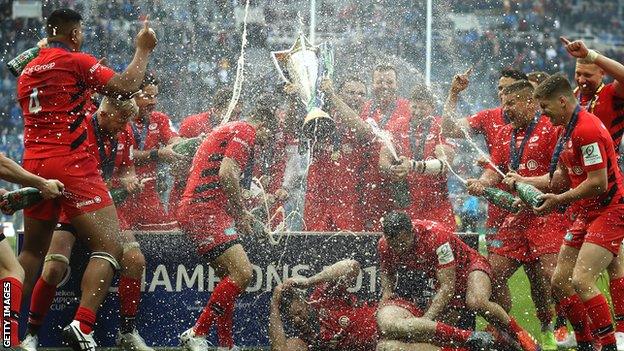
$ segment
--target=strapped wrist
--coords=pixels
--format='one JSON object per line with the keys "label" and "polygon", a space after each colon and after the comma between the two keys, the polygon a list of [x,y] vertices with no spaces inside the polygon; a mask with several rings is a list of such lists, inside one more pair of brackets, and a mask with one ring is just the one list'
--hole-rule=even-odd
{"label": "strapped wrist", "polygon": [[584,59],[586,61],[590,63],[594,63],[597,58],[598,58],[599,54],[597,51],[593,50],[589,49],[591,50],[588,50],[588,53]]}

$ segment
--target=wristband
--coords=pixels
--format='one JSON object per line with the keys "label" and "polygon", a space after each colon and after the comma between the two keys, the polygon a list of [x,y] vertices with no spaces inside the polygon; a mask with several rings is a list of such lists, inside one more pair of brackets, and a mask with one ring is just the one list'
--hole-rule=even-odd
{"label": "wristband", "polygon": [[152,151],[151,149],[149,156],[150,160],[154,161],[158,161],[159,157],[158,153],[158,149],[153,149]]}
{"label": "wristband", "polygon": [[599,53],[594,50],[589,50],[587,56],[586,54],[585,61],[586,61],[593,64],[599,55]]}

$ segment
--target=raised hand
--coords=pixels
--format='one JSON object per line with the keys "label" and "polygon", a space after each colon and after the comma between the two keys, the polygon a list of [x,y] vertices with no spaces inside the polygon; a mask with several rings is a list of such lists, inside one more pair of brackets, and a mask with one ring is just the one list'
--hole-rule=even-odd
{"label": "raised hand", "polygon": [[157,40],[156,35],[153,29],[149,27],[147,16],[143,24],[143,27],[137,35],[136,40],[136,48],[146,50],[150,52],[154,49],[157,44]]}
{"label": "raised hand", "polygon": [[468,87],[469,83],[469,78],[473,70],[473,68],[471,67],[464,72],[465,73],[455,75],[452,81],[451,86],[451,91],[454,93],[458,93],[464,90]]}
{"label": "raised hand", "polygon": [[572,56],[578,58],[586,58],[589,53],[589,49],[588,49],[583,41],[579,40],[571,41],[564,37],[560,37],[560,39],[568,53]]}

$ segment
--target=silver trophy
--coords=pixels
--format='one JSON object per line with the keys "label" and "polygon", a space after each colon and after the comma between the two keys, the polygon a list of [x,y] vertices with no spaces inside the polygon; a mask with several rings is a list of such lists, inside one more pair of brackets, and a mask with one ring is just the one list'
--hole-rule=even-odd
{"label": "silver trophy", "polygon": [[274,63],[283,81],[296,86],[301,100],[305,105],[307,113],[303,123],[303,132],[307,137],[312,138],[331,135],[335,128],[335,123],[328,113],[323,110],[324,95],[319,88],[322,78],[332,78],[333,73],[334,59],[333,49],[330,43],[323,43],[317,46],[312,45],[301,32],[291,48],[287,50],[271,52]]}

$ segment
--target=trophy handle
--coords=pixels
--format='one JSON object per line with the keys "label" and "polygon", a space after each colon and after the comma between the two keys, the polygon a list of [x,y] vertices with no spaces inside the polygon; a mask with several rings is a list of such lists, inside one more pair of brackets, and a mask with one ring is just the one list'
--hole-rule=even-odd
{"label": "trophy handle", "polygon": [[288,84],[292,84],[292,82],[288,80],[284,74],[281,66],[280,65],[276,55],[277,54],[283,53],[283,51],[279,51],[277,52],[271,52],[271,56],[274,64],[280,76],[280,77],[283,81],[284,82]]}

